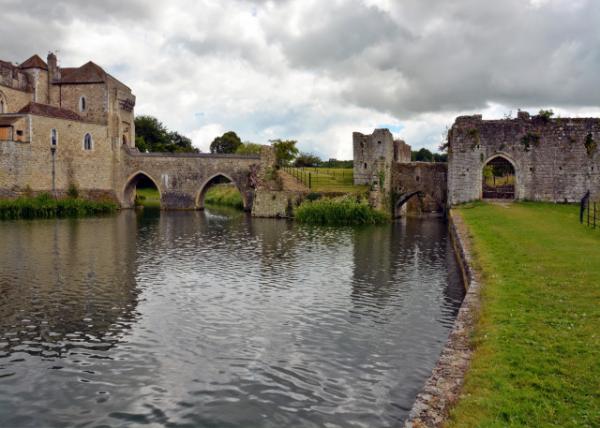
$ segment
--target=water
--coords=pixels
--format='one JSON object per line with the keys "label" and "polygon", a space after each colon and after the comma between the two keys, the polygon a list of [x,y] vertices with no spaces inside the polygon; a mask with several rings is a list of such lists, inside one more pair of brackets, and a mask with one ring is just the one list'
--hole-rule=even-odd
{"label": "water", "polygon": [[146,213],[124,212],[110,218],[0,222],[0,427],[124,426],[253,427],[358,427],[397,426],[405,417],[440,353],[464,293],[444,223],[436,220],[409,220],[384,227],[335,229],[302,226],[281,220],[262,220],[207,211],[188,213]]}

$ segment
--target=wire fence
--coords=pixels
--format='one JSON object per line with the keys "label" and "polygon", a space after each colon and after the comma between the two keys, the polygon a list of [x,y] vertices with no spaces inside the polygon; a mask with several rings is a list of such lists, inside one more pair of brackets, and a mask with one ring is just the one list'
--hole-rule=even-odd
{"label": "wire fence", "polygon": [[580,209],[580,223],[585,224],[590,227],[595,229],[600,225],[600,204],[597,202],[591,201],[589,190],[581,200]]}
{"label": "wire fence", "polygon": [[323,187],[336,187],[353,186],[353,169],[305,167],[300,168],[287,166],[283,166],[282,169],[301,183],[310,189],[313,189]]}

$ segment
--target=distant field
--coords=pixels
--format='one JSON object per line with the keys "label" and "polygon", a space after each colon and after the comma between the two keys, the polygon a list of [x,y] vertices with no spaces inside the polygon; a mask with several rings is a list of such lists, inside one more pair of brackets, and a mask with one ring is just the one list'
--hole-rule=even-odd
{"label": "distant field", "polygon": [[317,192],[361,193],[368,190],[368,186],[353,186],[353,170],[350,168],[312,168],[285,168],[284,170],[296,178],[312,190]]}

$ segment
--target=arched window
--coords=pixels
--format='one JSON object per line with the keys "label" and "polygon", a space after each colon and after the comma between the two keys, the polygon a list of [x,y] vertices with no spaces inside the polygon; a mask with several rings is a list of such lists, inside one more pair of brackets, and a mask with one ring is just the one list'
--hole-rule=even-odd
{"label": "arched window", "polygon": [[87,133],[86,133],[84,137],[84,150],[92,150],[93,146],[93,142],[91,134]]}
{"label": "arched window", "polygon": [[4,100],[0,99],[0,114],[5,113],[5,105]]}
{"label": "arched window", "polygon": [[57,130],[53,128],[51,131],[51,145],[52,147],[56,147],[58,142],[58,137]]}
{"label": "arched window", "polygon": [[87,106],[86,99],[83,95],[81,98],[80,96],[79,106],[79,110],[82,112],[86,111]]}

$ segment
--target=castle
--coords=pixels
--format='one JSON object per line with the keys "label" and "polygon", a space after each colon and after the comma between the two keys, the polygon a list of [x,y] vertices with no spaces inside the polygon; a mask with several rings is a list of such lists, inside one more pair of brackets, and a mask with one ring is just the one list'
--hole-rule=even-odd
{"label": "castle", "polygon": [[101,193],[115,188],[115,161],[118,157],[121,145],[135,148],[134,109],[136,99],[130,88],[109,74],[93,62],[89,62],[79,67],[59,67],[56,55],[50,52],[45,63],[37,54],[17,66],[5,61],[0,62],[0,196],[16,196],[26,189],[33,191],[53,191],[59,194],[64,192],[71,186],[89,190]]}

